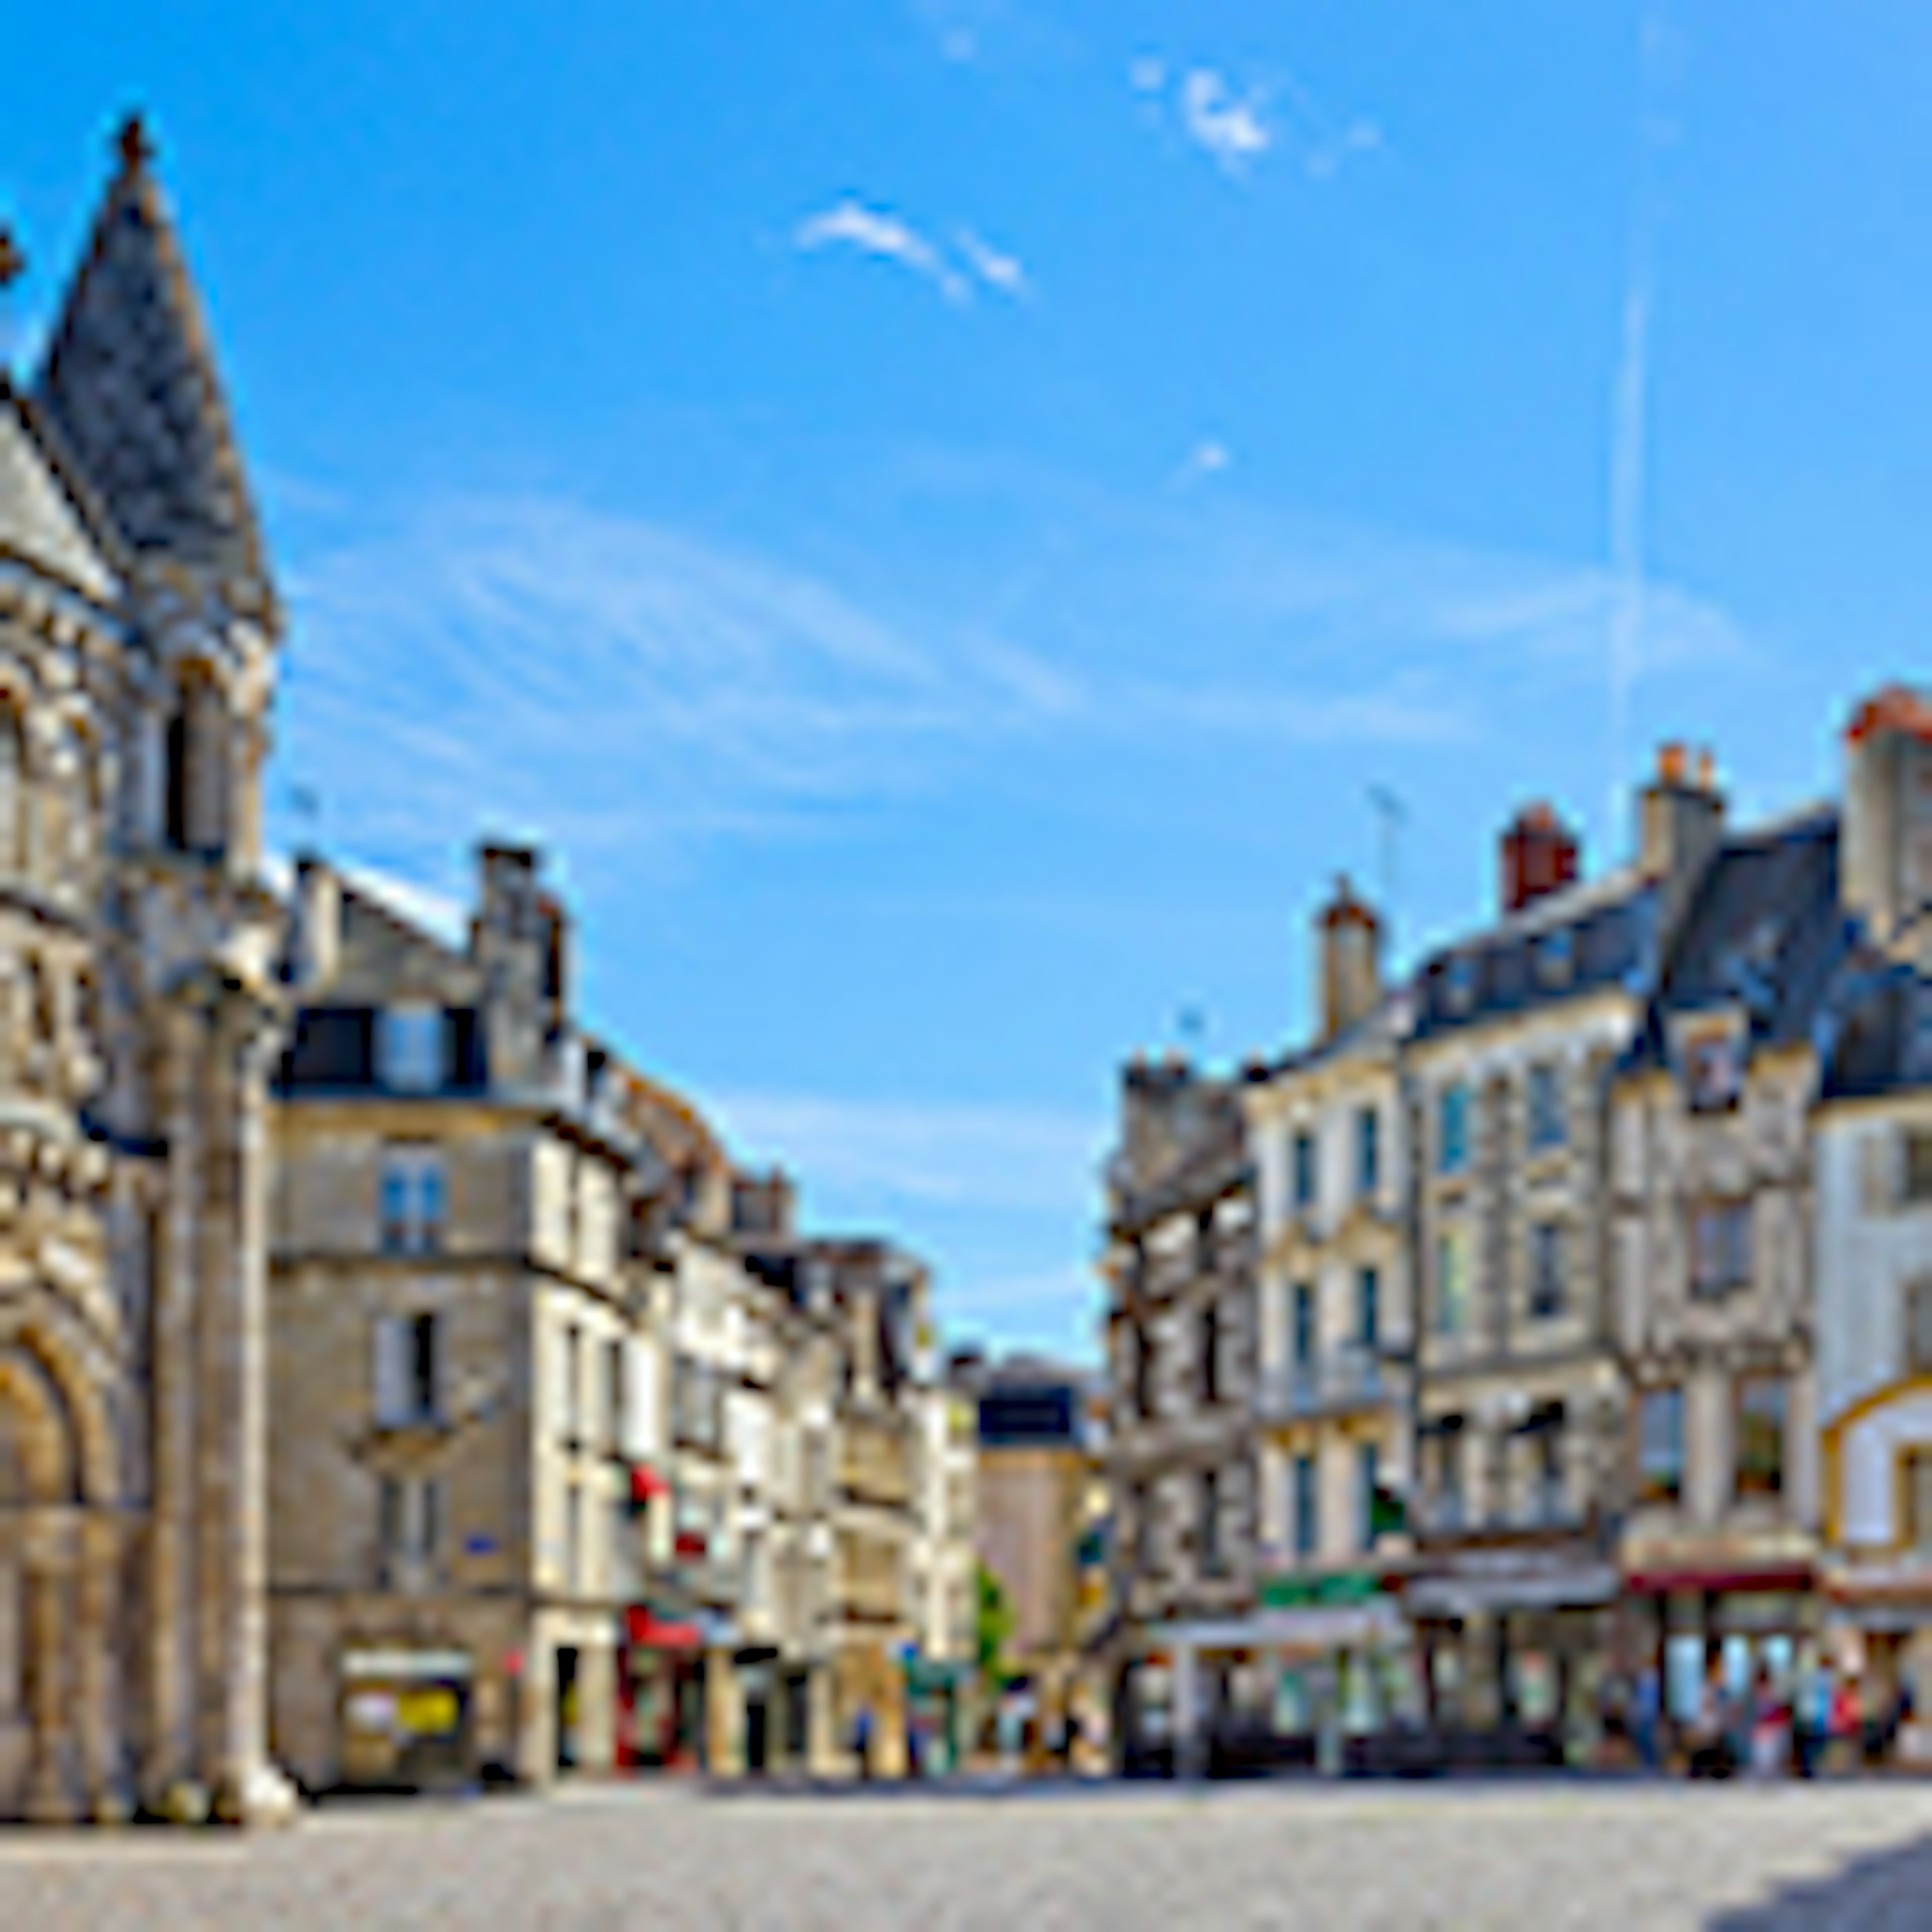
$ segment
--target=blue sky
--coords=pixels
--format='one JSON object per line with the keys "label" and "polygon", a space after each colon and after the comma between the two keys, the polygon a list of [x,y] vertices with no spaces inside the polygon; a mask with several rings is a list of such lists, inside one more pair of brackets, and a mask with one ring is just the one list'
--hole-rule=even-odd
{"label": "blue sky", "polygon": [[712,1107],[746,1150],[794,1165],[820,1222],[889,1226],[935,1258],[950,1323],[998,1341],[1091,1348],[1096,1172],[1121,1060],[1198,1010],[1210,1057],[1281,1045],[1306,1018],[1310,908],[1338,868],[1380,886],[1371,784],[1406,801],[1394,898],[1403,957],[1490,907],[1497,827],[1518,802],[1548,795],[1582,826],[1592,870],[1627,853],[1629,786],[1664,734],[1712,742],[1741,814],[1783,809],[1834,784],[1836,734],[1855,692],[1922,667],[1932,580],[1920,566],[1932,494],[1932,123],[1922,112],[1932,13],[1901,4],[1166,4],[1124,0],[268,5],[0,4],[0,206],[35,260],[3,325],[28,354],[83,234],[119,112],[146,106],[214,322],[293,614],[271,822],[292,842],[291,785],[314,789],[329,846],[430,894],[460,894],[478,831],[544,837],[579,907],[591,1016]]}

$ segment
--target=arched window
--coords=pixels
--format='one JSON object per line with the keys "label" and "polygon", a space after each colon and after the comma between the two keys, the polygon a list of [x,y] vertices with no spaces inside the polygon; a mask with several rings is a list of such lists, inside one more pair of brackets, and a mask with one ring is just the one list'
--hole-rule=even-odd
{"label": "arched window", "polygon": [[28,832],[28,796],[26,735],[21,714],[11,703],[0,699],[0,870],[16,878],[25,872]]}
{"label": "arched window", "polygon": [[219,688],[206,667],[190,664],[182,676],[166,734],[165,841],[175,849],[213,856],[226,850],[228,834],[230,724]]}

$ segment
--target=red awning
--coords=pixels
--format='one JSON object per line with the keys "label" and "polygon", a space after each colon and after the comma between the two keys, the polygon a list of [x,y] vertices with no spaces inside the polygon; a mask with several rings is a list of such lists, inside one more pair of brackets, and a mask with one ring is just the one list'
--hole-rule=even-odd
{"label": "red awning", "polygon": [[630,1491],[632,1502],[638,1504],[646,1502],[654,1496],[670,1493],[670,1485],[663,1476],[647,1465],[638,1464],[632,1466],[630,1472]]}
{"label": "red awning", "polygon": [[1626,1589],[1635,1594],[1660,1595],[1677,1593],[1770,1592],[1804,1591],[1811,1588],[1815,1579],[1812,1567],[1806,1563],[1790,1563],[1756,1568],[1669,1570],[1632,1573],[1625,1580]]}
{"label": "red awning", "polygon": [[695,1625],[660,1618],[647,1605],[632,1605],[626,1611],[626,1634],[632,1646],[675,1652],[691,1652],[701,1648],[701,1637]]}

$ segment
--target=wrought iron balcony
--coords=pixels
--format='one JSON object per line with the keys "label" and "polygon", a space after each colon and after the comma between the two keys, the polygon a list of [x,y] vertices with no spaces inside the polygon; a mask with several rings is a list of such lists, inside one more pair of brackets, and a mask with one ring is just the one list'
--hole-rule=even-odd
{"label": "wrought iron balcony", "polygon": [[1386,1406],[1395,1400],[1395,1392],[1379,1353],[1366,1347],[1352,1346],[1327,1351],[1306,1362],[1262,1376],[1256,1388],[1256,1411],[1264,1419],[1277,1421]]}

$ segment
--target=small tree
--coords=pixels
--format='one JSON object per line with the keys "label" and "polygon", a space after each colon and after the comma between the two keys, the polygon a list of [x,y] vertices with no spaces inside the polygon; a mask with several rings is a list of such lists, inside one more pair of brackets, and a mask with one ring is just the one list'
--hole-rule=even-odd
{"label": "small tree", "polygon": [[996,1700],[1006,1684],[1009,1667],[1006,1652],[1013,1633],[1016,1617],[1000,1578],[982,1562],[976,1565],[976,1649],[982,1731],[992,1718]]}

